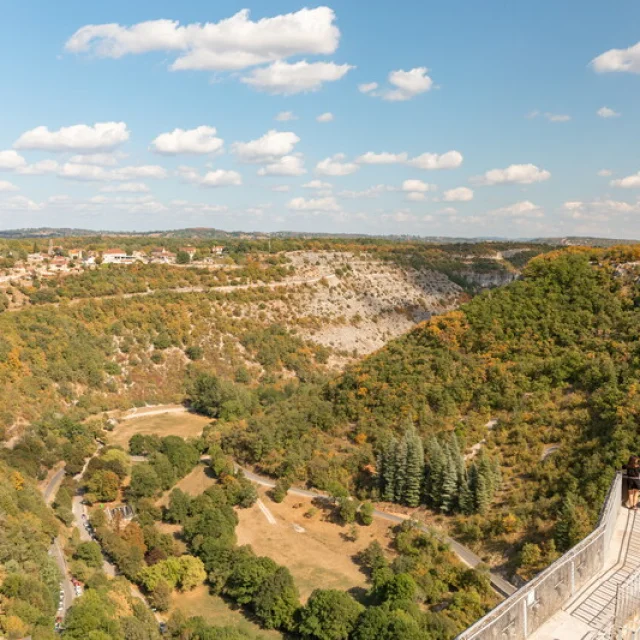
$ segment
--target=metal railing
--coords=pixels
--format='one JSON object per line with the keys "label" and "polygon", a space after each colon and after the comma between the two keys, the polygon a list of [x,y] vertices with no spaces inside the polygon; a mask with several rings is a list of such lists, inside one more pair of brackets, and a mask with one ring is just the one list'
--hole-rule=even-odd
{"label": "metal railing", "polygon": [[584,539],[511,596],[505,600],[472,626],[457,636],[456,640],[523,640],[529,637],[548,619],[563,608],[566,603],[592,578],[602,571],[622,502],[622,473],[617,473],[611,484],[600,514],[596,528]]}
{"label": "metal railing", "polygon": [[636,571],[630,574],[628,578],[618,585],[616,592],[616,605],[612,637],[615,640],[629,640],[633,638],[640,638],[640,571]]}

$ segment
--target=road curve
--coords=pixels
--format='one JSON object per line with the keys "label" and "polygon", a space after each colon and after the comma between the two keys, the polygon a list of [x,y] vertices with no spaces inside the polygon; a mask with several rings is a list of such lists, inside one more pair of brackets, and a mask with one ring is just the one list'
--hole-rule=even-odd
{"label": "road curve", "polygon": [[[450,547],[460,560],[470,567],[474,568],[484,563],[480,557],[473,552],[450,537],[440,533],[436,532]],[[504,596],[509,596],[517,590],[515,586],[495,572],[490,572],[490,580],[494,589]],[[275,482],[269,479],[243,468],[236,464],[236,469],[242,471],[247,479],[262,486],[270,488],[275,487]],[[291,488],[288,493],[292,495],[308,498],[326,500],[331,500],[327,495],[305,489]],[[375,509],[372,515],[379,519],[398,524],[404,522],[408,518]],[[427,532],[434,531],[423,525],[419,525],[421,530]],[[209,456],[203,456],[203,461]]]}

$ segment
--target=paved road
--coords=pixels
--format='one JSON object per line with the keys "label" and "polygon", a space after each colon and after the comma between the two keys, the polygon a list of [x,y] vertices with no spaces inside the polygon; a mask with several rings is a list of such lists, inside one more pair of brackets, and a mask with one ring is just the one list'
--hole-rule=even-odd
{"label": "paved road", "polygon": [[[61,589],[64,595],[61,608],[58,612],[64,617],[68,609],[71,605],[75,597],[75,591],[69,575],[63,550],[61,546],[62,541],[59,536],[53,542],[49,550],[49,555],[54,558],[62,576]],[[51,503],[55,497],[56,492],[64,476],[64,467],[53,475],[42,491],[43,496],[47,504]]]}
{"label": "paved road", "polygon": [[[473,568],[483,563],[480,557],[467,548],[448,536],[438,533],[441,538],[445,541],[464,563]],[[510,595],[518,589],[496,572],[490,572],[491,583],[494,589],[504,596]],[[259,485],[271,488],[275,487],[275,482],[236,465],[236,468],[242,471],[247,479]],[[297,496],[314,499],[329,500],[328,496],[317,492],[296,488],[290,488],[289,493]],[[376,509],[373,513],[374,517],[393,523],[402,523],[408,519],[405,517],[387,513]],[[424,525],[419,525],[424,532],[433,531]],[[203,460],[207,460],[209,456],[203,456]]]}
{"label": "paved road", "polygon": [[65,468],[63,467],[55,473],[49,481],[47,485],[43,491],[43,495],[44,499],[47,504],[51,504],[54,499],[58,489],[64,477],[65,472]]}

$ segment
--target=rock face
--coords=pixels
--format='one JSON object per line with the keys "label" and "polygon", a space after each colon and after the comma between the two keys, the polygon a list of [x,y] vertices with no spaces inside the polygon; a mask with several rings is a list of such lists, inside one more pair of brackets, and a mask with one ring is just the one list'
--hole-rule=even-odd
{"label": "rock face", "polygon": [[[425,269],[404,268],[362,254],[358,255],[342,252],[297,252],[288,255],[296,268],[296,277],[325,277],[324,281],[297,294],[299,321],[304,328],[300,333],[313,341],[343,352],[346,360],[377,350],[390,340],[408,331],[419,322],[429,319],[432,315],[446,312],[458,306],[465,292],[441,272]],[[345,362],[336,362],[337,367]]]}
{"label": "rock face", "polygon": [[471,271],[460,272],[455,275],[468,282],[481,288],[493,288],[503,286],[519,278],[519,274],[504,270],[500,271],[482,272]]}

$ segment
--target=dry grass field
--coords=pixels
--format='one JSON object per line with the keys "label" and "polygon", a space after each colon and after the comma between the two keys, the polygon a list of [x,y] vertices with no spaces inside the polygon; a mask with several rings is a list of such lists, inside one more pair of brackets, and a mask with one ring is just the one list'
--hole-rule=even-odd
{"label": "dry grass field", "polygon": [[327,520],[328,514],[321,509],[310,519],[304,515],[312,506],[310,500],[289,495],[281,505],[271,501],[265,491],[261,488],[260,495],[264,504],[274,516],[276,524],[270,524],[257,504],[250,509],[238,511],[240,522],[236,530],[239,545],[250,544],[256,554],[270,557],[276,562],[289,568],[304,600],[317,588],[346,590],[367,588],[366,577],[354,560],[353,556],[376,540],[386,549],[390,541],[390,526],[377,520],[369,527],[357,526],[358,538],[356,542],[345,539],[350,529]]}
{"label": "dry grass field", "polygon": [[217,482],[208,471],[208,465],[201,463],[190,472],[190,473],[177,483],[172,489],[166,492],[156,503],[159,506],[167,506],[170,494],[173,488],[178,488],[189,495],[194,496],[201,494],[208,488]]}
{"label": "dry grass field", "polygon": [[145,435],[155,434],[162,437],[170,435],[176,435],[186,438],[200,435],[206,425],[212,422],[210,418],[189,413],[167,413],[163,414],[144,416],[120,422],[109,435],[109,443],[127,448],[129,441],[133,435],[138,433]]}
{"label": "dry grass field", "polygon": [[281,633],[273,630],[264,630],[247,618],[241,610],[232,609],[222,598],[210,594],[206,586],[202,585],[194,590],[186,593],[173,592],[172,598],[171,611],[179,609],[187,616],[201,616],[209,623],[219,627],[229,626],[244,631],[257,640],[279,640],[283,637]]}

